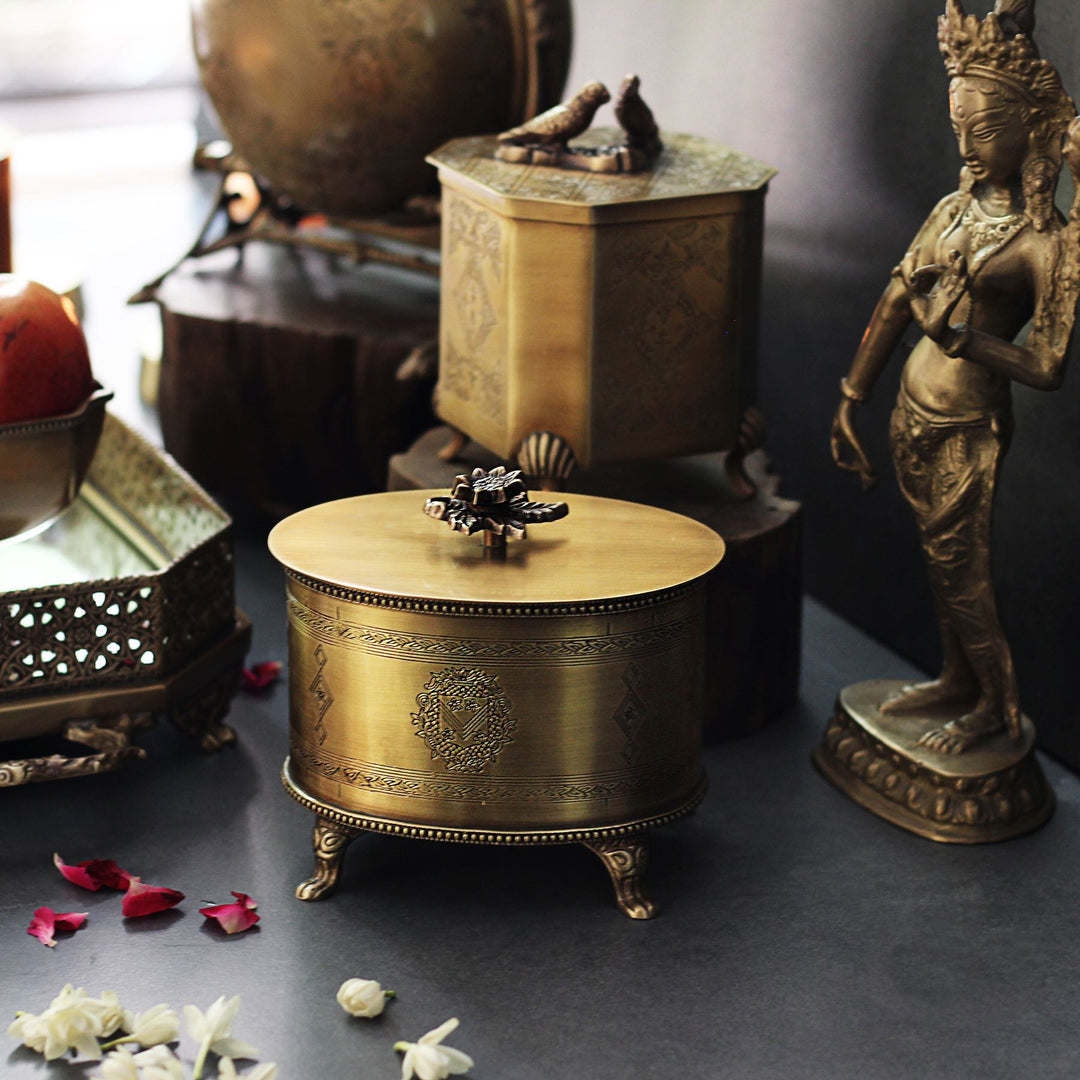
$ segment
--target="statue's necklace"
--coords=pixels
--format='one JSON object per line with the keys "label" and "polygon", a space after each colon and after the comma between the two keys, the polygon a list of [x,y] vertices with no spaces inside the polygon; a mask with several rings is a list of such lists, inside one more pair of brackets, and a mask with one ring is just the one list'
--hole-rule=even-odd
{"label": "statue's necklace", "polygon": [[[1015,212],[999,217],[988,214],[976,198],[971,197],[967,205],[946,232],[946,237],[961,227],[965,229],[969,238],[969,255],[967,261],[969,279],[974,277],[987,261],[1013,239],[1025,226],[1028,220],[1025,214]],[[973,316],[974,296],[969,288],[955,311],[953,321],[970,325]]]}
{"label": "statue's necklace", "polygon": [[973,274],[990,258],[1022,230],[1027,222],[1026,214],[1014,212],[1000,217],[990,216],[982,207],[977,199],[972,197],[957,223],[965,228],[970,239],[970,254],[968,260],[968,274]]}

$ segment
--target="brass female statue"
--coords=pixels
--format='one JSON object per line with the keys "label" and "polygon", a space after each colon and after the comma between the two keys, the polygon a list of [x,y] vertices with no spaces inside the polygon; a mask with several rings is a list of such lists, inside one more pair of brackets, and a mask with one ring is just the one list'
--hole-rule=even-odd
{"label": "brass female statue", "polygon": [[[1053,200],[1063,162],[1080,174],[1080,122],[1055,68],[1040,58],[1032,39],[1035,0],[1001,0],[984,21],[965,14],[959,0],[949,0],[939,23],[939,42],[949,76],[950,115],[963,161],[960,186],[932,211],[881,297],[841,389],[843,396],[832,425],[832,453],[838,466],[857,472],[867,488],[877,480],[854,426],[855,407],[866,399],[910,322],[924,333],[906,363],[890,429],[892,454],[901,489],[913,509],[928,565],[945,660],[938,679],[906,688],[879,706],[886,716],[918,715],[933,720],[954,714],[921,735],[919,745],[946,754],[962,753],[1005,730],[1015,742],[1021,735],[1020,701],[1009,647],[1000,626],[991,579],[990,542],[992,509],[998,475],[1011,433],[1011,382],[1051,391],[1062,384],[1080,285],[1080,207],[1075,201],[1068,221],[1055,209]],[[1022,344],[1013,341],[1030,319],[1032,328]]]}

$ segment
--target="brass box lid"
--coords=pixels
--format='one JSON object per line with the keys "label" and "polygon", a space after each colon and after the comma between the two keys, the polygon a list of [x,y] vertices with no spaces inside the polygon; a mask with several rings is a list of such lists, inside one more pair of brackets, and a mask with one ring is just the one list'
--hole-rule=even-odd
{"label": "brass box lid", "polygon": [[[763,191],[777,170],[745,154],[701,137],[664,131],[665,148],[651,170],[630,174],[609,174],[566,171],[545,166],[508,163],[495,159],[496,136],[465,137],[452,140],[431,153],[426,160],[438,168],[441,182],[463,189],[502,215],[518,219],[599,225],[619,222],[728,212],[748,195]],[[600,127],[588,131],[576,142],[583,146],[601,146],[618,140],[618,130]]]}
{"label": "brass box lid", "polygon": [[707,574],[722,558],[725,544],[714,531],[684,516],[647,506],[583,495],[559,495],[571,508],[568,516],[529,533],[529,540],[510,542],[501,561],[487,558],[480,538],[454,534],[422,512],[426,498],[444,493],[407,491],[356,497],[308,508],[280,522],[269,535],[269,547],[275,558],[294,574],[348,591],[345,600],[463,614],[541,615],[579,605],[586,611],[606,610],[606,604],[665,592],[687,585]]}

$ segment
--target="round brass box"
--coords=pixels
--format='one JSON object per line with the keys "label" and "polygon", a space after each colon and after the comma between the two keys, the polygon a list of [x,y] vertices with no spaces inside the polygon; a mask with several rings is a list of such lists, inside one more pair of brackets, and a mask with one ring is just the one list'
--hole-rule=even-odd
{"label": "round brass box", "polygon": [[288,574],[291,735],[284,777],[291,794],[317,814],[317,876],[299,890],[309,898],[327,891],[337,874],[318,849],[364,829],[449,840],[501,843],[569,842],[608,843],[691,810],[704,792],[700,737],[704,676],[703,578],[721,559],[724,544],[712,530],[678,514],[614,500],[566,495],[570,516],[530,531],[530,540],[512,543],[494,558],[477,537],[457,536],[421,514],[425,493],[397,492],[332,502],[300,512],[276,526],[269,546]]}

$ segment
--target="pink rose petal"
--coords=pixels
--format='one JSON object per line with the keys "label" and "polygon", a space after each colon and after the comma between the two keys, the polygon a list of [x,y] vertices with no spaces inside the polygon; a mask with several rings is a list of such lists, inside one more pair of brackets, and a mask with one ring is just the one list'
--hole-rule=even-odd
{"label": "pink rose petal", "polygon": [[35,910],[32,920],[27,929],[27,933],[35,937],[43,944],[51,948],[56,946],[54,934],[55,929],[77,930],[82,926],[87,917],[87,913],[56,913],[46,905]]}
{"label": "pink rose petal", "polygon": [[93,859],[74,865],[65,864],[58,854],[54,854],[54,863],[64,878],[74,884],[92,891],[97,891],[103,887],[125,892],[132,875],[118,866],[113,860]]}
{"label": "pink rose petal", "polygon": [[184,893],[168,888],[145,885],[139,877],[131,877],[122,902],[122,913],[124,917],[139,917],[169,909],[184,899]]}
{"label": "pink rose petal", "polygon": [[243,669],[242,674],[244,689],[250,692],[259,692],[268,688],[280,679],[283,668],[282,661],[265,661]]}
{"label": "pink rose petal", "polygon": [[246,894],[233,891],[232,895],[236,898],[236,903],[209,906],[200,908],[200,914],[209,919],[216,919],[223,930],[229,934],[243,932],[259,921],[261,917],[253,911],[258,905]]}

